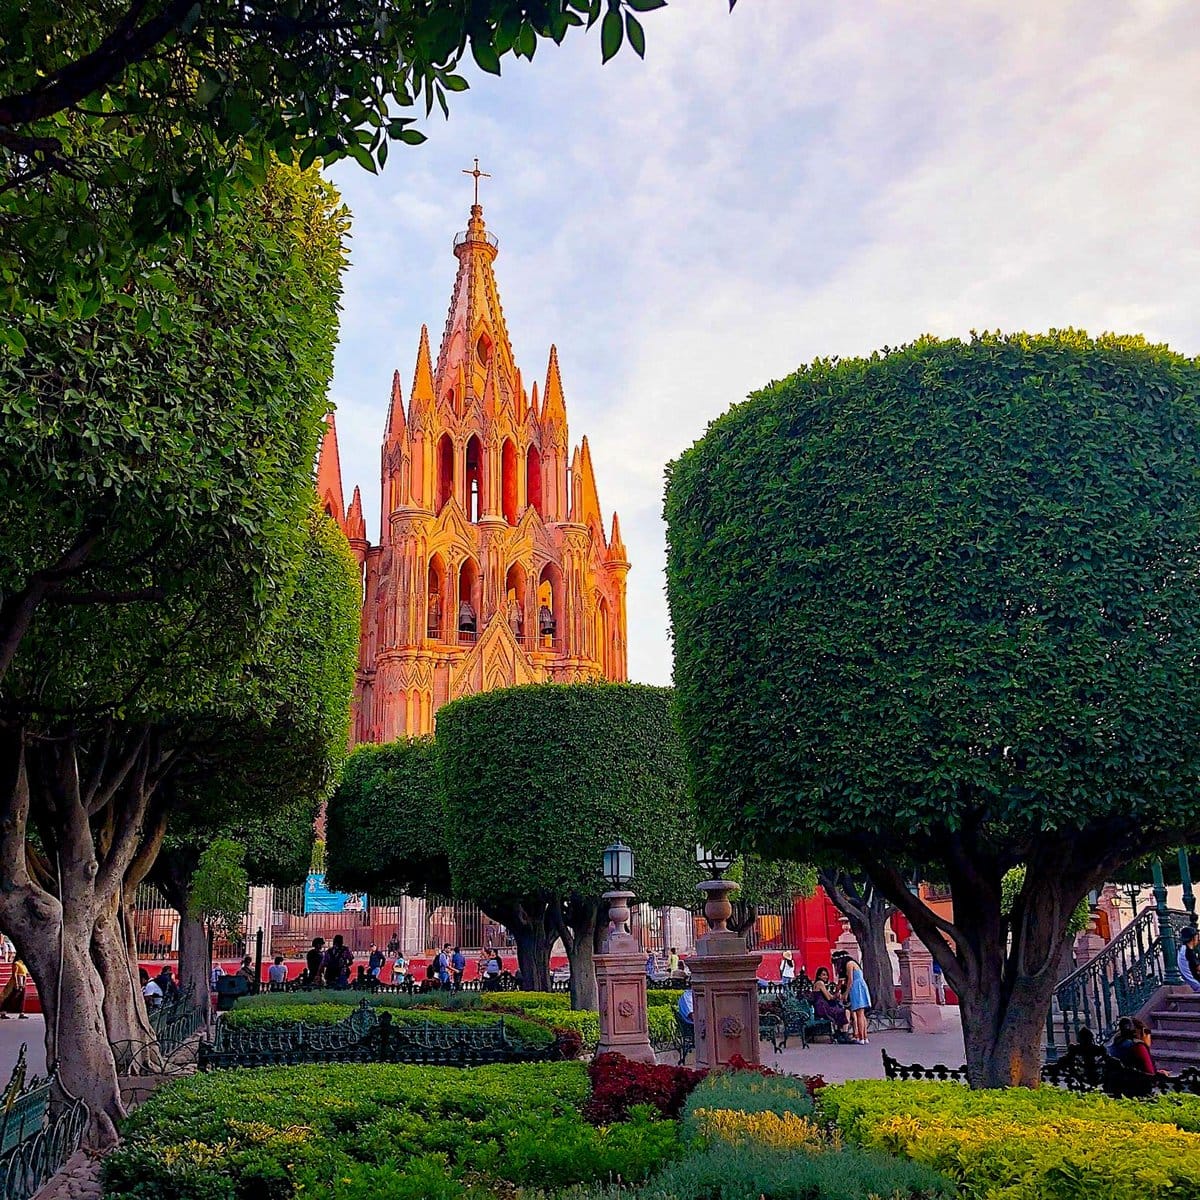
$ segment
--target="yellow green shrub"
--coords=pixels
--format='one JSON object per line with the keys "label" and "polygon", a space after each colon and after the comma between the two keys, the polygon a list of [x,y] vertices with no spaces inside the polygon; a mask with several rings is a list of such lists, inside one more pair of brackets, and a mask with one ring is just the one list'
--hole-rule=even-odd
{"label": "yellow green shrub", "polygon": [[708,1109],[700,1108],[692,1114],[697,1134],[704,1142],[719,1141],[735,1145],[749,1143],[777,1150],[805,1150],[819,1153],[829,1145],[823,1138],[819,1127],[806,1118],[790,1113],[779,1114],[768,1111],[750,1113],[729,1109]]}

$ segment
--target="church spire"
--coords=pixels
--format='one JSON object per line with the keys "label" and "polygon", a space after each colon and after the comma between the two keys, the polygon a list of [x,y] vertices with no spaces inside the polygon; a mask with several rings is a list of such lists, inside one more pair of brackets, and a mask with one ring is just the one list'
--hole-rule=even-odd
{"label": "church spire", "polygon": [[618,514],[614,511],[612,520],[611,531],[608,541],[608,558],[611,563],[628,563],[627,551],[621,536]]}
{"label": "church spire", "polygon": [[603,535],[603,524],[589,443],[586,434],[582,439],[579,454],[580,497],[578,521],[585,524],[593,523],[598,527],[601,538]]}
{"label": "church spire", "polygon": [[406,425],[399,370],[394,370],[385,437],[385,444],[389,445],[396,442],[403,442],[406,434]]}
{"label": "church spire", "polygon": [[317,462],[316,487],[318,503],[337,523],[345,532],[345,511],[336,428],[333,412],[329,412],[325,418],[325,428]]}
{"label": "church spire", "polygon": [[409,424],[415,426],[419,424],[422,415],[427,415],[433,411],[435,404],[435,390],[431,362],[427,326],[422,324],[419,345],[410,400]]}
{"label": "church spire", "polygon": [[367,541],[366,527],[362,509],[361,495],[359,487],[355,486],[350,506],[346,513],[345,530],[347,537],[352,543],[356,541],[364,543],[364,549]]}
{"label": "church spire", "polygon": [[565,447],[567,423],[566,412],[556,347],[551,345],[541,413],[541,424],[543,429],[554,440],[560,441]]}

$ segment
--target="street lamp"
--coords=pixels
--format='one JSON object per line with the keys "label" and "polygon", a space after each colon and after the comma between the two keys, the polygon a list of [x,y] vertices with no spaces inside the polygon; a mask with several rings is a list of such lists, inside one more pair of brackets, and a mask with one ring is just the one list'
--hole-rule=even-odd
{"label": "street lamp", "polygon": [[615,888],[623,888],[633,879],[635,871],[634,851],[619,840],[603,850],[603,877]]}
{"label": "street lamp", "polygon": [[720,850],[707,848],[697,843],[695,852],[697,864],[715,880],[731,867],[736,857]]}
{"label": "street lamp", "polygon": [[697,886],[705,896],[704,915],[711,932],[728,932],[727,923],[733,912],[729,896],[738,887],[737,883],[720,877],[733,865],[734,856],[726,852],[696,844],[696,863],[711,877]]}

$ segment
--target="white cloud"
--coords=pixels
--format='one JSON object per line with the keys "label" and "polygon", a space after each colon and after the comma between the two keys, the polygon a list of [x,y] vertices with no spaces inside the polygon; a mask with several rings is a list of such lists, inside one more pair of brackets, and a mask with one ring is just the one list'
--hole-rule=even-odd
{"label": "white cloud", "polygon": [[509,328],[527,383],[543,375],[549,342],[558,342],[574,437],[590,435],[603,503],[619,509],[630,554],[630,661],[632,677],[662,683],[670,674],[660,517],[663,467],[734,401],[815,356],[862,353],[928,332],[960,336],[972,328],[1076,326],[1144,332],[1190,354],[1200,351],[1200,271],[1193,201],[1200,187],[1200,12],[1190,0],[1142,2],[851,3],[830,11],[790,0],[743,0],[731,17],[717,0],[693,0],[647,16],[647,63],[626,52],[602,70],[595,36],[541,49],[535,64],[506,66],[504,80],[478,80],[419,151],[398,151],[380,180],[352,168],[335,173],[357,217],[336,386],[346,488],[361,482],[369,511],[377,512],[378,451],[392,369],[399,365],[407,394],[421,321],[439,339],[453,276],[452,235],[465,221],[470,182],[457,173],[477,154],[496,178],[483,182],[486,217],[503,244],[497,268]]}

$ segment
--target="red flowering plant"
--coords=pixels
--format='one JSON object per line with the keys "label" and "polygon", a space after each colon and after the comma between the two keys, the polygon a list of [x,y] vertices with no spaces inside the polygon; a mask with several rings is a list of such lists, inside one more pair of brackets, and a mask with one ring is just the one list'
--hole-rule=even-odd
{"label": "red flowering plant", "polygon": [[650,1105],[666,1118],[678,1118],[690,1092],[707,1075],[706,1071],[660,1064],[644,1064],[611,1052],[596,1056],[589,1065],[588,1072],[593,1091],[583,1110],[586,1119],[594,1125],[606,1125],[626,1120],[635,1105]]}

